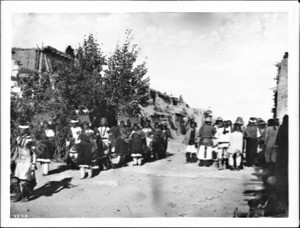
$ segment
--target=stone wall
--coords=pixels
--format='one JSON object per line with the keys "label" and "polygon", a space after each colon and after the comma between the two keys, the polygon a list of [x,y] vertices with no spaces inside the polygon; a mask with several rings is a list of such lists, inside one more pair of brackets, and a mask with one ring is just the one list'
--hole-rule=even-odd
{"label": "stone wall", "polygon": [[280,66],[280,70],[277,88],[277,113],[276,117],[279,118],[280,122],[281,122],[284,115],[287,114],[288,114],[288,58],[284,58],[278,66],[279,68]]}

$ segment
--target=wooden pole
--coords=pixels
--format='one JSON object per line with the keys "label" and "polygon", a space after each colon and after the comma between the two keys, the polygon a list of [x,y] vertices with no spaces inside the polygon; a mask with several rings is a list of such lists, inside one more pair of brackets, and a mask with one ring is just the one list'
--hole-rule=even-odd
{"label": "wooden pole", "polygon": [[43,55],[43,51],[41,50],[39,50],[39,71],[38,69],[39,75],[39,84],[41,81],[41,77],[42,65]]}
{"label": "wooden pole", "polygon": [[53,71],[50,59],[48,57],[48,63],[50,71],[50,72],[54,72]]}
{"label": "wooden pole", "polygon": [[47,72],[49,72],[49,68],[47,58],[45,53],[44,55],[44,59],[46,67]]}
{"label": "wooden pole", "polygon": [[48,61],[46,54],[44,54],[44,58],[46,66],[46,69],[49,74],[50,72],[49,77],[52,89],[54,90],[55,89],[54,86],[52,75],[49,68]]}

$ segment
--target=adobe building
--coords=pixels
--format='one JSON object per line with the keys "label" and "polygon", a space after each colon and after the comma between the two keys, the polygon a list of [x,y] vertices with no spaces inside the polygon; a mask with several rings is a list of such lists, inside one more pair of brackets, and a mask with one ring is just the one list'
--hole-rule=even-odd
{"label": "adobe building", "polygon": [[70,63],[73,61],[73,58],[69,55],[54,48],[50,46],[45,47],[41,49],[35,48],[15,48],[17,47],[12,48],[12,60],[13,60],[19,64],[20,68],[24,68],[32,71],[41,72],[49,72],[56,71],[55,67],[59,67],[59,65],[62,65]]}

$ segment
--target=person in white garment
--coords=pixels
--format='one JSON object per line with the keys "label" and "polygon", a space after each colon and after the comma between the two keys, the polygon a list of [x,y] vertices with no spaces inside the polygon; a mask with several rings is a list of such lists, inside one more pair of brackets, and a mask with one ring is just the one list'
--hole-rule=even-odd
{"label": "person in white garment", "polygon": [[[221,117],[217,117],[216,121],[215,122],[214,126],[216,130],[216,132],[212,140],[213,140],[213,157],[215,161],[219,164],[218,162],[219,146],[219,140],[220,136],[223,132],[224,128],[223,130],[223,119]],[[220,169],[220,166],[219,167]]]}
{"label": "person in white garment", "polygon": [[31,136],[30,128],[28,124],[19,125],[19,135],[16,139],[17,146],[12,158],[12,160],[16,165],[13,176],[13,180],[15,181],[15,185],[17,188],[15,198],[12,200],[16,202],[20,200],[23,202],[28,202],[34,187],[36,186],[35,170],[36,168],[36,151],[35,144]]}
{"label": "person in white garment", "polygon": [[231,133],[231,129],[228,125],[227,121],[223,121],[223,125],[221,129],[221,132],[218,137],[218,155],[219,170],[223,170],[226,169],[226,165],[228,157],[227,152],[227,151],[229,144],[229,138]]}
{"label": "person in white garment", "polygon": [[146,121],[142,130],[143,130],[143,131],[146,136],[146,147],[145,160],[148,161],[151,159],[152,147],[153,134],[153,130],[151,126],[151,122],[150,120],[146,120]]}
{"label": "person in white garment", "polygon": [[109,161],[110,142],[109,136],[110,134],[110,128],[108,127],[107,118],[103,117],[100,120],[100,127],[96,130],[98,130],[97,135],[99,139],[99,145],[101,157],[102,162],[103,170],[106,170],[111,168],[110,159]]}
{"label": "person in white garment", "polygon": [[236,162],[236,170],[237,170],[241,169],[239,168],[242,160],[243,140],[243,132],[241,128],[242,124],[242,122],[235,122],[233,129],[233,131],[230,135],[229,140],[229,146],[227,151],[228,153],[229,160],[229,164],[230,170],[235,170],[234,165],[234,156],[235,154]]}
{"label": "person in white garment", "polygon": [[78,155],[76,147],[80,142],[79,136],[82,132],[82,128],[79,125],[79,121],[76,119],[72,119],[71,121],[70,134],[69,139],[66,143],[68,154],[68,163],[71,164],[71,168],[74,169],[76,168],[77,160]]}

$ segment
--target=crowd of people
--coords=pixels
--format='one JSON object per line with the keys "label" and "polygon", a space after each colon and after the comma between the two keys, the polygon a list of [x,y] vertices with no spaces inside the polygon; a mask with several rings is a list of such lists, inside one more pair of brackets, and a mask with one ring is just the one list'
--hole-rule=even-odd
{"label": "crowd of people", "polygon": [[[186,163],[193,163],[199,162],[199,166],[209,167],[216,162],[219,170],[227,169],[234,170],[243,169],[244,161],[246,166],[255,166],[259,162],[267,166],[287,168],[288,139],[287,134],[288,118],[286,115],[280,127],[278,119],[270,119],[266,122],[261,119],[251,117],[246,127],[242,118],[238,117],[234,123],[219,117],[214,121],[211,117],[206,117],[202,126],[197,131],[197,123],[192,120],[187,121],[183,143],[186,147]],[[129,161],[133,161],[133,166],[138,166],[150,161],[167,157],[168,141],[173,136],[166,123],[154,123],[153,128],[149,119],[142,124],[136,123],[132,125],[129,119],[125,122],[121,121],[118,126],[108,127],[107,118],[101,118],[99,125],[92,128],[90,123],[86,122],[80,123],[79,119],[71,120],[69,132],[65,141],[66,161],[71,169],[79,170],[80,179],[90,178],[99,170],[106,170],[126,166]],[[16,148],[12,152],[11,172],[12,176],[11,191],[15,193],[14,201],[27,201],[36,184],[35,173],[37,163],[41,164],[43,176],[49,175],[49,168],[55,148],[55,131],[49,127],[49,123],[44,121],[38,131],[32,132],[28,125],[23,124],[19,126],[19,135],[15,141]]]}
{"label": "crowd of people", "polygon": [[245,166],[263,165],[267,167],[273,166],[276,167],[283,167],[287,168],[288,140],[287,136],[288,116],[286,115],[283,119],[282,125],[279,127],[279,120],[275,118],[271,118],[266,122],[259,118],[251,117],[246,127],[242,117],[237,117],[236,121],[232,124],[231,120],[224,120],[220,117],[216,118],[213,125],[213,119],[207,116],[203,124],[197,132],[197,123],[192,120],[188,121],[187,131],[184,138],[183,142],[186,146],[186,163],[195,163],[199,161],[199,166],[211,166],[216,160],[219,170],[227,169],[234,170],[238,170],[243,169],[245,160]]}
{"label": "crowd of people", "polygon": [[[82,124],[78,119],[70,121],[70,129],[66,139],[65,149],[66,151],[66,161],[70,168],[79,170],[79,175],[81,179],[86,178],[91,178],[99,170],[106,170],[126,166],[129,161],[133,161],[133,166],[145,164],[143,163],[167,157],[168,140],[173,137],[168,127],[167,123],[160,123],[156,122],[152,128],[150,120],[146,120],[143,125],[136,123],[132,125],[129,119],[125,122],[121,120],[118,126],[108,127],[107,118],[101,118],[99,126],[95,126],[91,129],[91,124],[85,121]],[[31,132],[29,125],[19,125],[19,135],[15,141],[16,146],[12,154],[11,172],[12,178],[11,191],[15,193],[13,201],[28,201],[30,194],[36,184],[35,173],[37,163],[41,164],[43,176],[49,175],[49,165],[53,157],[55,143],[54,142],[55,131],[49,127],[49,123],[45,121],[38,131]]]}

